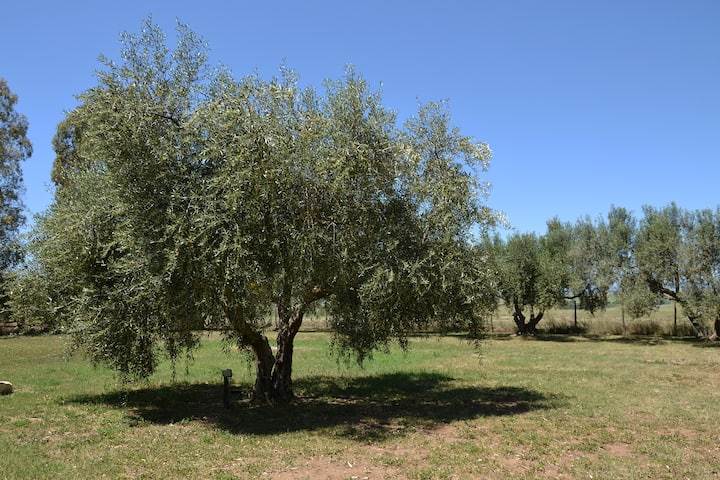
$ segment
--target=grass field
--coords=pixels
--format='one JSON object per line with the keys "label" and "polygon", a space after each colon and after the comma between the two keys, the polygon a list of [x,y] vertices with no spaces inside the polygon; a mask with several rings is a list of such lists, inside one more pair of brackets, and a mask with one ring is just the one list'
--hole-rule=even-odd
{"label": "grass field", "polygon": [[[626,315],[624,326],[622,319],[622,311],[620,305],[612,305],[605,309],[597,311],[593,314],[579,309],[577,313],[579,327],[582,332],[593,335],[621,335],[626,334],[637,335],[678,336],[694,336],[690,323],[684,315],[681,305],[677,310],[677,326],[675,326],[673,308],[671,302],[663,305],[649,315],[638,319],[633,319]],[[547,312],[537,327],[542,330],[563,332],[572,330],[574,325],[573,308],[554,308]],[[515,331],[515,326],[510,313],[504,308],[499,308],[493,319],[492,329],[496,332],[507,333]]]}
{"label": "grass field", "polygon": [[[591,335],[644,335],[667,336],[695,336],[692,328],[679,305],[677,312],[677,327],[674,321],[673,307],[672,303],[665,303],[646,317],[633,319],[627,314],[623,325],[621,307],[617,304],[610,305],[606,309],[597,311],[593,314],[578,309],[578,324],[580,332]],[[547,311],[543,319],[538,326],[541,331],[561,333],[577,333],[574,325],[573,308],[569,305],[564,308],[555,308]],[[487,326],[494,333],[515,333],[515,327],[511,314],[506,308],[501,307],[497,311]],[[322,309],[307,316],[303,323],[303,329],[307,331],[328,330],[327,318]],[[274,316],[267,319],[270,324],[274,323]]]}
{"label": "grass field", "polygon": [[477,478],[609,478],[720,478],[720,429],[716,418],[720,397],[720,350],[700,343],[656,339],[549,337],[537,339],[501,338],[486,341],[479,351],[459,337],[429,337],[413,339],[409,353],[394,351],[378,356],[363,369],[340,363],[327,355],[328,334],[300,333],[296,349],[296,390],[303,398],[288,408],[249,405],[239,396],[229,411],[222,407],[219,369],[233,367],[238,388],[247,388],[253,374],[236,352],[227,352],[215,338],[205,340],[188,371],[180,364],[174,384],[167,363],[149,382],[124,388],[109,370],[91,367],[82,357],[64,358],[64,337],[0,338],[0,379],[13,381],[17,393],[0,398],[0,478],[276,478],[280,479]]}

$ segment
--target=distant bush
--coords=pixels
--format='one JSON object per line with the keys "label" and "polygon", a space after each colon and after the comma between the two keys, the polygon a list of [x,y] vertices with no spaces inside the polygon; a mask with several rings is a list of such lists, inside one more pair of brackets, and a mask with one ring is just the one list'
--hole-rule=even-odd
{"label": "distant bush", "polygon": [[628,333],[632,335],[639,335],[654,336],[663,335],[665,332],[661,324],[660,324],[654,320],[639,320],[628,323]]}
{"label": "distant bush", "polygon": [[577,326],[571,323],[557,323],[553,321],[549,321],[541,330],[543,333],[552,334],[585,334],[588,330],[587,326],[583,323],[579,323]]}
{"label": "distant bush", "polygon": [[620,321],[612,321],[605,319],[596,319],[588,323],[588,333],[595,335],[623,335],[627,333]]}

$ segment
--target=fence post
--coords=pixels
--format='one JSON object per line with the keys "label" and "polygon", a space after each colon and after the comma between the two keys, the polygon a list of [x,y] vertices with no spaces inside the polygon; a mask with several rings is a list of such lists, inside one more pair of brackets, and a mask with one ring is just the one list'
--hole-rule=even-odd
{"label": "fence post", "polygon": [[226,369],[222,371],[223,383],[223,403],[225,408],[229,409],[231,405],[230,404],[230,379],[232,376],[232,369]]}
{"label": "fence post", "polygon": [[574,326],[577,332],[577,303],[575,299],[573,299],[574,311]]}

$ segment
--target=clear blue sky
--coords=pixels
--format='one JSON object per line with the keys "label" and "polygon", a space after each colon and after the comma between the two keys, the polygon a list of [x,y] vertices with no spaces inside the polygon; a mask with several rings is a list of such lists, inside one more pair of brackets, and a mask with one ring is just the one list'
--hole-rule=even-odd
{"label": "clear blue sky", "polygon": [[386,103],[405,118],[416,109],[417,100],[449,99],[457,124],[467,133],[488,142],[496,153],[488,176],[494,185],[490,205],[506,212],[514,228],[543,231],[546,218],[556,215],[569,220],[584,214],[601,215],[612,203],[638,210],[643,203],[661,205],[674,200],[689,208],[714,207],[720,202],[720,1],[464,1],[267,2],[231,1],[16,1],[3,2],[0,35],[0,73],[20,97],[18,109],[28,117],[35,153],[25,166],[26,204],[33,213],[43,210],[51,200],[49,175],[52,161],[51,139],[64,111],[73,107],[75,95],[93,84],[98,53],[116,57],[120,31],[136,31],[147,14],[171,33],[177,17],[202,35],[210,45],[212,62],[228,65],[237,76],[256,71],[271,76],[283,62],[297,70],[304,82],[317,84],[324,78],[340,76],[346,64],[354,64],[375,85],[382,83]]}

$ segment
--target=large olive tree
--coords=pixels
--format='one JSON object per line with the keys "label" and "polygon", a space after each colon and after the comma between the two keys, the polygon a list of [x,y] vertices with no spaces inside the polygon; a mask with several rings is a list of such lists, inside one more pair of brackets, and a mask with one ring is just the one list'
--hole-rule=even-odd
{"label": "large olive tree", "polygon": [[[254,355],[256,370],[255,397],[280,402],[292,398],[293,343],[307,310],[322,300],[329,310],[338,352],[354,352],[360,360],[395,339],[405,346],[407,333],[430,322],[465,322],[477,326],[483,311],[485,264],[469,255],[473,237],[495,221],[495,214],[482,204],[487,189],[475,175],[489,166],[490,150],[454,129],[443,104],[428,104],[402,126],[360,76],[351,70],[341,80],[328,82],[324,91],[300,87],[291,71],[267,82],[255,76],[237,79],[225,72],[209,75],[201,40],[181,25],[178,46],[170,52],[160,30],[148,22],[140,35],[125,35],[121,61],[106,61],[95,86],[79,96],[80,105],[62,126],[55,145],[60,147],[54,176],[62,180],[51,208],[39,221],[31,248],[57,298],[54,308],[95,360],[106,362],[128,375],[145,376],[154,371],[160,344],[173,357],[197,345],[197,330],[216,328]],[[276,349],[266,336],[269,308],[277,308]]]}

